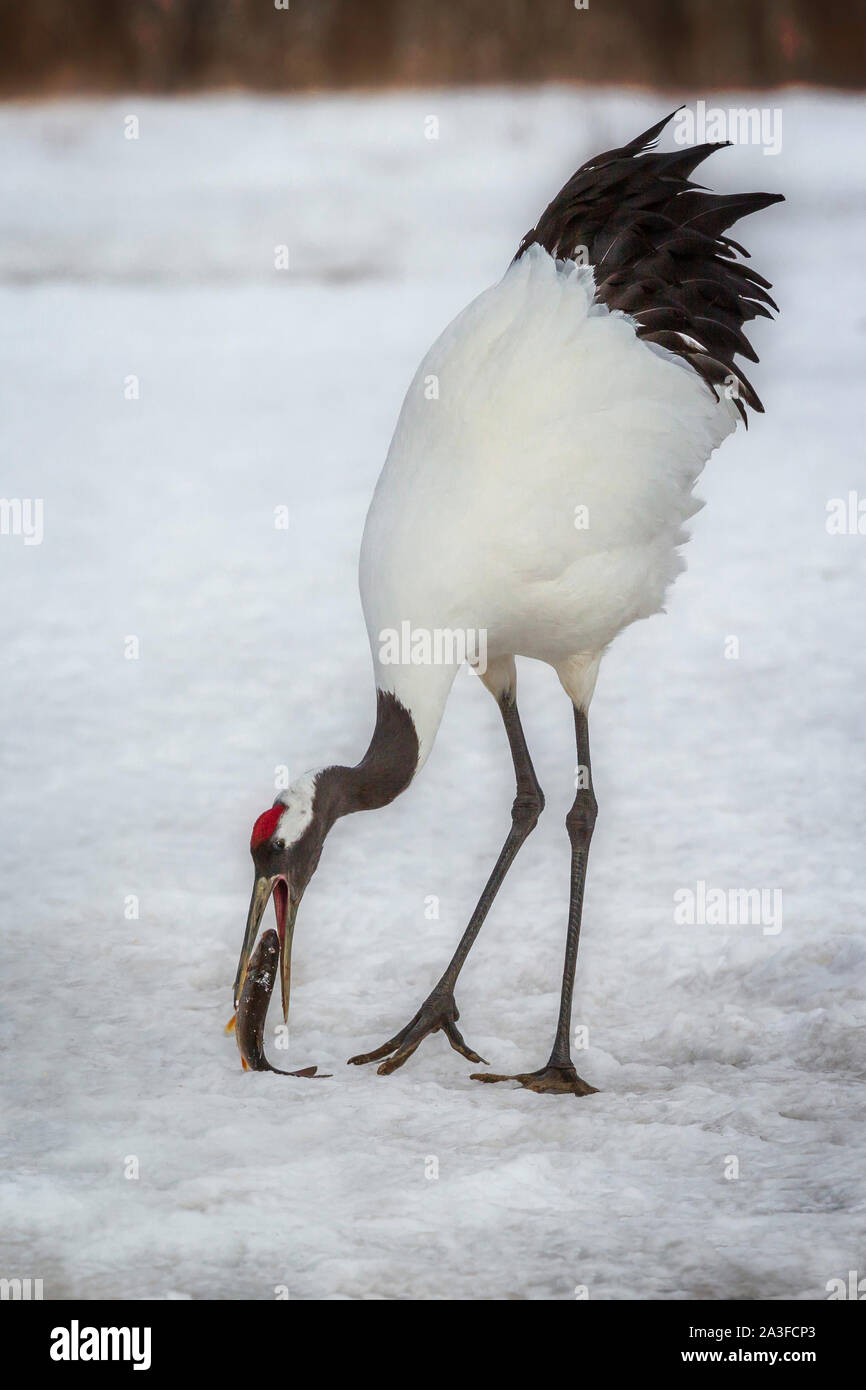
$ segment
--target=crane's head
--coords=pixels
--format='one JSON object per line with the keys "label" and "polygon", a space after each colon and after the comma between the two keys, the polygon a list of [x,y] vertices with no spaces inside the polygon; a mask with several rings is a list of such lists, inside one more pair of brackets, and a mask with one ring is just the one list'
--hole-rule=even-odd
{"label": "crane's head", "polygon": [[258,817],[253,826],[250,845],[255,875],[253,889],[234,989],[236,1007],[266,906],[273,896],[279,937],[281,990],[284,1021],[288,1020],[291,973],[291,947],[297,909],[304,891],[318,863],[324,839],[330,824],[317,793],[317,774],[307,774],[294,782],[268,810]]}

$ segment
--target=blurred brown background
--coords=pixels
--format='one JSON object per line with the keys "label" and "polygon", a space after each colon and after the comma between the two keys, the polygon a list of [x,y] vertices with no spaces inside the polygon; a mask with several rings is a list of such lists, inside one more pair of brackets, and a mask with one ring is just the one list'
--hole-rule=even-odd
{"label": "blurred brown background", "polygon": [[0,0],[0,91],[4,96],[118,90],[165,92],[228,87],[281,91],[352,87],[471,83],[570,81],[710,89],[722,87],[764,87],[793,82],[861,89],[866,51],[866,6],[852,0],[595,0],[579,10],[573,0],[276,0],[210,0]]}

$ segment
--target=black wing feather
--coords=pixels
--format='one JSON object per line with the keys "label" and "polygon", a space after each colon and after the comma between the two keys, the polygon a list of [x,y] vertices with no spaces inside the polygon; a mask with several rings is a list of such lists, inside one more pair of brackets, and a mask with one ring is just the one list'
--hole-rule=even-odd
{"label": "black wing feather", "polygon": [[[725,233],[741,218],[785,199],[782,195],[765,193],[716,195],[689,180],[695,168],[712,153],[730,142],[704,144],[671,153],[649,152],[675,111],[625,145],[593,157],[574,173],[521,242],[515,258],[519,259],[531,244],[538,243],[557,259],[582,259],[595,267],[597,300],[636,318],[638,335],[683,357],[714,391],[735,378],[739,396],[756,411],[764,411],[760,400],[734,359],[736,355],[759,361],[741,326],[755,317],[769,317],[778,308],[768,292],[771,283],[735,258],[749,253]],[[748,425],[744,404],[735,396],[736,405]]]}

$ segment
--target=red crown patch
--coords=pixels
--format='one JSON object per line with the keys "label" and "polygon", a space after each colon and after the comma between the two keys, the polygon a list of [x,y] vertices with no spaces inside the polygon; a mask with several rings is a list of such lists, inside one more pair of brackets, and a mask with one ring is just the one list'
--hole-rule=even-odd
{"label": "red crown patch", "polygon": [[251,837],[250,846],[252,851],[270,838],[274,832],[285,809],[283,805],[277,805],[260,815],[254,824]]}

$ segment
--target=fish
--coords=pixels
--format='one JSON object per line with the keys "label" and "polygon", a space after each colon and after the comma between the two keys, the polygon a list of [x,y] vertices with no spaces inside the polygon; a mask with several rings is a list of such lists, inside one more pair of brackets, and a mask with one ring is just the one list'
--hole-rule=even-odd
{"label": "fish", "polygon": [[328,1074],[319,1074],[316,1066],[303,1068],[296,1071],[283,1071],[271,1065],[265,1056],[263,1040],[266,1015],[279,968],[280,947],[277,932],[271,929],[263,933],[250,962],[238,1002],[235,1033],[244,1069],[275,1072],[282,1075],[308,1077],[322,1077]]}

